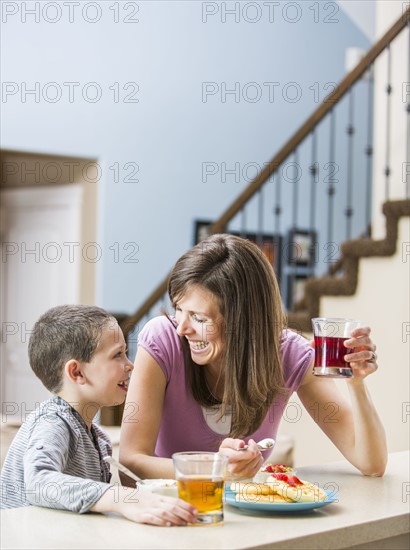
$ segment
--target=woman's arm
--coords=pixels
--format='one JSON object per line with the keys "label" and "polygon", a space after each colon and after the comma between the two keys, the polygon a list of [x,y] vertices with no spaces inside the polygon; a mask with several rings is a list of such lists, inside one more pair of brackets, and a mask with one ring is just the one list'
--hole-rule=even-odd
{"label": "woman's arm", "polygon": [[[154,453],[161,422],[166,384],[165,377],[159,365],[145,349],[139,347],[135,361],[135,367],[131,377],[124,412],[121,430],[120,445],[120,461],[142,478],[174,478],[174,473],[172,459],[155,457]],[[122,482],[126,485],[126,480],[122,477]]]}
{"label": "woman's arm", "polygon": [[299,389],[298,394],[305,408],[320,427],[347,459],[365,475],[383,476],[387,461],[387,449],[385,432],[364,381],[365,377],[372,373],[377,369],[376,361],[371,361],[375,348],[369,336],[371,330],[367,327],[362,327],[352,332],[352,338],[345,343],[346,347],[356,348],[354,352],[345,356],[353,371],[353,377],[347,381],[350,397],[350,405],[336,385],[342,382],[314,376],[311,367],[307,372]]}

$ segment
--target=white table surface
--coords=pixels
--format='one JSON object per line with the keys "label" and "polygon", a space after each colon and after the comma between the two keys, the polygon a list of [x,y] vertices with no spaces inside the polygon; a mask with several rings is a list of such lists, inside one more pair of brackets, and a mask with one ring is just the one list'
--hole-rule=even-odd
{"label": "white table surface", "polygon": [[382,479],[363,476],[345,461],[327,464],[320,467],[309,467],[297,469],[299,477],[336,489],[339,501],[317,510],[306,513],[279,515],[243,510],[225,506],[225,522],[223,526],[205,527],[176,527],[168,528],[137,524],[114,515],[86,514],[82,515],[32,506],[1,511],[1,549],[142,549],[146,550],[169,549],[181,550],[238,549],[338,549],[373,542],[377,547],[376,541],[409,533],[410,483],[409,451],[390,454],[386,474]]}

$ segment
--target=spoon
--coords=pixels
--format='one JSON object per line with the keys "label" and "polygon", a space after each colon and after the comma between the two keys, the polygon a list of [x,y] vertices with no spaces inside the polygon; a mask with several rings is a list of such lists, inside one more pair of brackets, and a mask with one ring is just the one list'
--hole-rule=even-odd
{"label": "spoon", "polygon": [[[271,438],[265,438],[257,443],[257,446],[260,451],[264,451],[273,448],[274,444],[275,444],[275,440]],[[244,445],[246,446],[239,448],[238,451],[244,451],[248,449],[248,445]]]}
{"label": "spoon", "polygon": [[120,471],[124,473],[134,480],[141,484],[144,484],[144,481],[126,467],[111,456],[107,456],[103,458],[105,461],[114,466]]}

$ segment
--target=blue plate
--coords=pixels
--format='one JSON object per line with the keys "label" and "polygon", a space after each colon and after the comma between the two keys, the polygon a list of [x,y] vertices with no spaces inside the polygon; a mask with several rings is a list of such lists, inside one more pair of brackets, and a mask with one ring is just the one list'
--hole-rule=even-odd
{"label": "blue plate", "polygon": [[324,501],[308,502],[272,503],[252,501],[236,501],[237,493],[232,491],[227,487],[225,489],[225,503],[235,507],[256,511],[273,512],[271,513],[282,512],[292,513],[297,512],[308,511],[325,506],[334,502],[339,502],[335,495],[334,491],[324,489],[328,496]]}

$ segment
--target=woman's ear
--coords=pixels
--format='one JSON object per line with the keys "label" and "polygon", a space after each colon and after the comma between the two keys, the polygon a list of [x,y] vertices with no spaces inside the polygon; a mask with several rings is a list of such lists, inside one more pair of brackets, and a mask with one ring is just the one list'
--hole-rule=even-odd
{"label": "woman's ear", "polygon": [[85,378],[83,372],[82,365],[78,360],[70,359],[65,365],[64,369],[66,375],[70,381],[81,385],[85,384]]}

